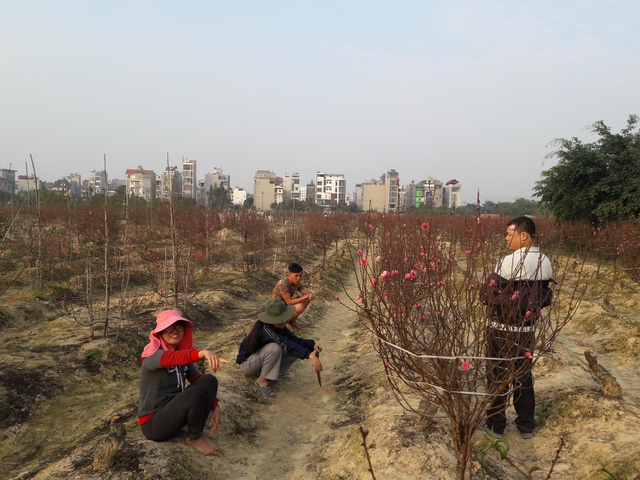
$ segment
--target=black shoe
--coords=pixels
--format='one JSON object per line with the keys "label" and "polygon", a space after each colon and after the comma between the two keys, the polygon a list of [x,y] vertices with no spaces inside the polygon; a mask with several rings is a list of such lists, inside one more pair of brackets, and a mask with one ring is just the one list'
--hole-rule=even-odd
{"label": "black shoe", "polygon": [[504,433],[495,431],[491,426],[486,423],[484,423],[481,427],[480,429],[486,433],[496,438],[504,438]]}
{"label": "black shoe", "polygon": [[533,438],[534,434],[534,432],[532,431],[528,432],[520,431],[520,434],[521,438],[525,439],[529,439]]}

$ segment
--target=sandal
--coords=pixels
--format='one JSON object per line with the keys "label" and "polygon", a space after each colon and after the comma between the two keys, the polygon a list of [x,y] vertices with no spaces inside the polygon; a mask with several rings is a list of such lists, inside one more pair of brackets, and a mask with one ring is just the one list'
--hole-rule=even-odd
{"label": "sandal", "polygon": [[261,386],[259,385],[257,381],[253,383],[257,389],[266,396],[271,398],[275,398],[276,396],[275,392],[271,389],[269,385]]}

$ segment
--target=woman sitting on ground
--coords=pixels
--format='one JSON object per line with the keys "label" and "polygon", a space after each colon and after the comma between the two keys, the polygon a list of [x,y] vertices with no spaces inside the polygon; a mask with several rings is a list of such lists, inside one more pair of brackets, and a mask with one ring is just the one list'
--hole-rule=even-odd
{"label": "woman sitting on ground", "polygon": [[296,360],[309,358],[312,362],[314,370],[317,374],[323,370],[322,364],[315,354],[322,351],[322,347],[313,340],[298,337],[286,328],[287,321],[291,319],[296,310],[294,306],[289,306],[279,299],[268,301],[265,305],[265,310],[259,316],[249,335],[242,341],[236,361],[245,372],[250,375],[259,375],[255,383],[256,388],[267,397],[275,397],[276,395],[269,386],[269,381],[275,381],[287,372]]}
{"label": "woman sitting on ground", "polygon": [[220,409],[217,398],[218,381],[213,374],[200,374],[194,362],[206,358],[213,373],[219,370],[222,359],[209,350],[194,349],[193,323],[182,317],[178,310],[165,310],[157,316],[156,327],[149,335],[150,342],[145,347],[141,357],[140,397],[138,419],[143,434],[147,439],[160,442],[175,437],[186,424],[187,428],[186,442],[204,455],[212,455],[216,453],[216,445],[203,432],[210,413],[214,425],[207,433],[212,433],[217,429],[220,419]]}

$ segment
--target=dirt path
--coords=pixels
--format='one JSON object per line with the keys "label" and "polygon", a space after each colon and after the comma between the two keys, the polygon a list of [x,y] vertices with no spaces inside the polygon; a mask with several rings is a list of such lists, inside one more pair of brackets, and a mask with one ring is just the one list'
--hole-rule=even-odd
{"label": "dirt path", "polygon": [[[297,361],[285,379],[273,384],[273,388],[277,395],[276,399],[266,401],[255,423],[262,426],[258,430],[256,440],[257,448],[236,449],[229,451],[221,447],[221,456],[238,467],[234,478],[243,479],[305,478],[311,476],[323,459],[326,446],[336,436],[336,431],[330,427],[343,417],[334,385],[337,377],[336,367],[340,364],[343,353],[353,347],[356,341],[353,334],[356,328],[353,314],[337,302],[325,301],[323,314],[316,320],[311,321],[304,314],[299,320],[307,327],[299,334],[305,338],[312,338],[324,347],[320,358],[323,364],[322,387],[318,386],[318,381],[310,361]],[[355,290],[355,280],[351,277],[347,288]]]}

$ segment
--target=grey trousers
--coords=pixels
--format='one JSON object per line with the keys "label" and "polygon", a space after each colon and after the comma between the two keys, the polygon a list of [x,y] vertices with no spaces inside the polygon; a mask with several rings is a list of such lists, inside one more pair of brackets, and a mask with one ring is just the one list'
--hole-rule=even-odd
{"label": "grey trousers", "polygon": [[284,375],[298,358],[294,356],[286,354],[283,350],[281,346],[274,342],[263,346],[240,365],[242,370],[251,375],[258,375],[273,381],[278,380],[279,376]]}

